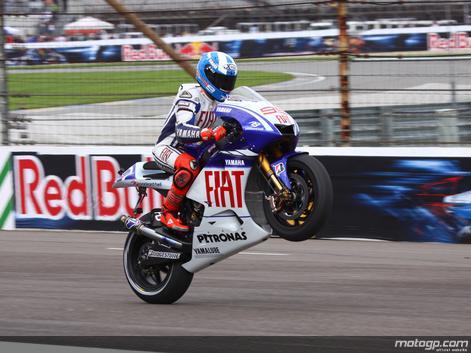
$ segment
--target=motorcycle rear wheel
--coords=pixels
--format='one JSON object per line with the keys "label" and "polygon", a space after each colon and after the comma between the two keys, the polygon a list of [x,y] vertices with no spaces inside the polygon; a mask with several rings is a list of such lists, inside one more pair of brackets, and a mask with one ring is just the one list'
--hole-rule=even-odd
{"label": "motorcycle rear wheel", "polygon": [[126,278],[131,288],[135,294],[145,302],[153,304],[172,304],[182,297],[189,287],[193,278],[193,274],[187,271],[177,262],[170,262],[164,265],[144,266],[139,264],[139,256],[143,248],[152,241],[147,238],[132,231],[128,235],[124,248],[123,259],[124,270]]}
{"label": "motorcycle rear wheel", "polygon": [[292,186],[292,190],[297,197],[291,206],[284,209],[277,213],[273,213],[267,200],[264,203],[264,209],[265,215],[270,225],[273,229],[273,234],[278,235],[283,238],[290,241],[304,241],[316,235],[326,222],[331,212],[333,200],[333,192],[330,177],[323,165],[315,158],[306,154],[302,154],[289,159],[287,165],[288,173]]}

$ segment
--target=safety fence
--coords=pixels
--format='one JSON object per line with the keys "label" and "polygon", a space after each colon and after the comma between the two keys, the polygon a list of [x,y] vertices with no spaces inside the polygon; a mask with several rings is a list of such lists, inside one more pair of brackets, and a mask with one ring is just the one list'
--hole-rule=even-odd
{"label": "safety fence", "polygon": [[[347,127],[350,145],[419,144],[470,144],[466,121],[471,100],[471,22],[469,1],[450,0],[445,3],[434,0],[374,1],[340,0],[312,1],[277,0],[257,1],[242,0],[229,3],[216,1],[165,1],[123,0],[123,4],[141,18],[175,50],[192,63],[204,52],[215,50],[225,51],[236,58],[240,71],[238,84],[253,87],[271,102],[299,117],[304,130],[313,132],[303,137],[303,143],[332,145],[345,143],[339,130],[341,117],[349,113],[351,124]],[[194,80],[169,60],[169,56],[129,24],[104,1],[81,0],[19,1],[4,1],[1,19],[4,29],[0,71],[3,144],[117,144],[153,144],[160,131],[161,125],[179,85]],[[348,73],[339,70],[341,32],[338,26],[343,20],[348,30]],[[339,10],[342,1],[348,11],[342,20]],[[413,125],[424,122],[431,128],[422,131]],[[435,112],[433,104],[439,104],[443,114]],[[340,104],[346,99],[349,103],[350,111]],[[341,91],[348,92],[348,96],[340,96]],[[458,139],[452,129],[458,130]],[[410,126],[412,136],[407,135]]]}
{"label": "safety fence", "polygon": [[[345,148],[311,147],[303,149],[320,159],[327,169],[333,181],[334,195],[334,207],[331,219],[318,237],[354,237],[412,241],[471,242],[471,178],[469,174],[471,159],[467,148],[373,148],[357,147]],[[32,147],[0,147],[1,172],[0,185],[0,229],[36,228],[41,229],[71,229],[119,231],[123,230],[118,218],[123,214],[132,214],[137,200],[137,192],[133,189],[113,189],[112,185],[120,169],[127,169],[136,162],[150,160],[150,148],[125,146],[87,147],[83,148],[50,146]],[[143,203],[144,213],[160,206],[160,195],[152,191]],[[226,192],[244,195],[238,183],[228,185]],[[250,172],[250,167],[238,166],[238,170],[243,176]],[[214,185],[202,184],[213,190]],[[208,195],[203,188],[200,193]]]}
{"label": "safety fence", "polygon": [[[423,105],[364,107],[352,109],[352,144],[359,146],[428,145],[468,145],[471,141],[471,104],[466,103],[451,105],[445,104]],[[341,143],[340,136],[339,111],[334,109],[295,111],[291,112],[300,126],[301,133],[300,144],[306,146],[335,146]]]}
{"label": "safety fence", "polygon": [[[357,146],[432,145],[468,145],[471,141],[471,102],[450,104],[406,105],[353,108],[351,112],[352,125],[351,130],[351,144]],[[12,144],[23,145],[42,145],[47,144],[68,145],[153,145],[166,117],[165,115],[132,117],[124,116],[95,117],[91,114],[80,112],[52,117],[47,113],[37,112],[33,114],[23,113],[10,113],[9,130],[9,139]],[[340,114],[338,109],[328,109],[288,110],[300,127],[300,146],[335,146],[341,144]],[[124,131],[121,124],[128,124]]]}

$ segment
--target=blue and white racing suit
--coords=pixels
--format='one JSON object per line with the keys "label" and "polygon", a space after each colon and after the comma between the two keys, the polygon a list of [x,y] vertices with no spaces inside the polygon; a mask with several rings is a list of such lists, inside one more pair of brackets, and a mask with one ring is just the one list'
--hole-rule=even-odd
{"label": "blue and white racing suit", "polygon": [[171,172],[175,172],[175,161],[184,151],[180,148],[185,144],[201,141],[201,129],[206,128],[211,128],[216,120],[214,110],[220,102],[211,99],[198,84],[183,84],[180,87],[171,109],[167,117],[159,137],[153,149],[153,155],[156,163],[164,170]]}

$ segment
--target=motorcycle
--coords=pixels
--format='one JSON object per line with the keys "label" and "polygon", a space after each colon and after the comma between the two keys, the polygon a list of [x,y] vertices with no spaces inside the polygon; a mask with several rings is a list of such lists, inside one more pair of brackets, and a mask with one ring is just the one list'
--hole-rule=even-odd
{"label": "motorcycle", "polygon": [[[299,127],[292,117],[248,87],[239,87],[232,92],[231,98],[218,105],[214,113],[226,129],[226,137],[218,142],[202,142],[185,146],[185,150],[196,158],[201,170],[188,192],[179,215],[192,230],[184,235],[171,232],[160,224],[160,209],[156,209],[138,218],[124,215],[121,220],[129,231],[125,244],[123,258],[125,276],[135,294],[148,303],[170,304],[178,300],[190,286],[194,273],[265,240],[273,234],[290,241],[302,241],[313,237],[325,223],[331,211],[333,194],[330,177],[323,165],[314,157],[296,150],[299,134]],[[119,175],[113,187],[118,188],[135,187],[140,195],[135,211],[137,215],[143,212],[140,206],[148,188],[153,189],[165,196],[172,183],[172,175],[161,169],[153,162],[138,162]]]}

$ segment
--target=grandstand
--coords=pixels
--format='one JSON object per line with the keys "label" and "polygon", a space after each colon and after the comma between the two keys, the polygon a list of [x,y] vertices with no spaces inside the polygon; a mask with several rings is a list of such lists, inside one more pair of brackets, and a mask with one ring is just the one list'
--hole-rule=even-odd
{"label": "grandstand", "polygon": [[[231,1],[201,0],[188,1],[184,0],[120,0],[130,11],[135,11],[161,35],[171,35],[194,34],[206,30],[210,27],[216,27],[243,32],[271,32],[334,28],[337,17],[336,9],[333,3],[316,4],[316,1],[286,0],[235,0]],[[469,1],[451,1],[443,3],[425,3],[426,0],[401,1],[391,0],[376,1],[363,1],[349,0],[349,26],[351,31],[388,28],[417,27],[435,25],[446,19],[454,24],[471,24]],[[60,9],[53,34],[60,35],[64,24],[83,16],[93,16],[115,24],[119,32],[132,32],[134,29],[104,1],[88,0],[57,0]],[[38,16],[43,10],[43,0],[5,0],[5,12],[10,16],[6,23],[12,27],[37,28]],[[411,21],[406,25],[404,16],[405,12]]]}
{"label": "grandstand", "polygon": [[[335,6],[326,3],[313,5],[317,1],[285,0],[235,0],[231,1],[199,0],[190,1],[184,0],[139,0],[121,0],[130,10],[138,12],[143,19],[152,24],[165,24],[190,22],[197,24],[201,30],[211,26],[223,26],[230,29],[240,29],[239,23],[255,23],[304,21],[308,22],[335,21],[337,16]],[[426,4],[426,0],[404,1],[400,4],[397,0],[382,0],[381,3],[386,5],[378,6],[378,1],[366,1],[356,2],[351,0],[349,4],[349,21],[371,21],[383,18],[404,18],[404,13],[418,21],[426,21],[435,22],[446,19],[451,20],[464,24],[470,24],[469,7],[468,1],[452,1],[443,3]],[[98,2],[94,0],[78,0],[70,3],[68,11],[75,15],[98,15],[104,19],[118,25],[123,20],[104,2]]]}

